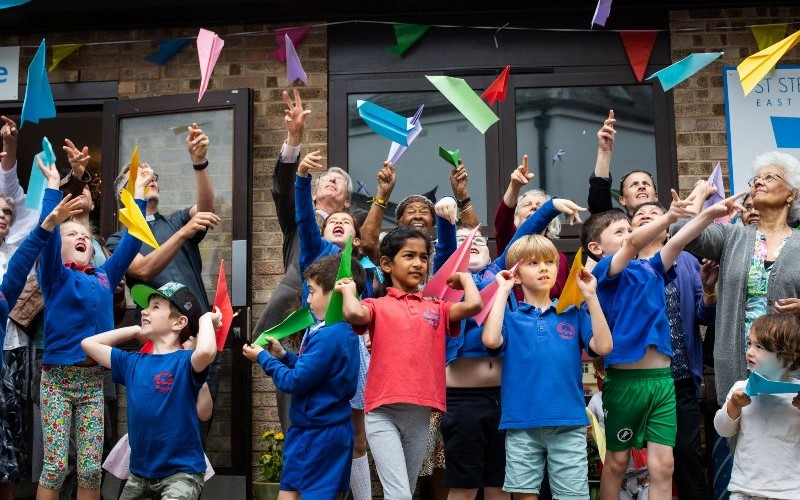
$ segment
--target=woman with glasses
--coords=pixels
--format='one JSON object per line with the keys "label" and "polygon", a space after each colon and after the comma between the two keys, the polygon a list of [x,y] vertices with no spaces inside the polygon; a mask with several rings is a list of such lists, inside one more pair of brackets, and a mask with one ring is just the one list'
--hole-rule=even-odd
{"label": "woman with glasses", "polygon": [[[800,160],[788,154],[773,151],[758,156],[754,163],[754,176],[748,182],[753,208],[759,212],[758,222],[747,225],[713,223],[685,248],[696,255],[720,263],[720,272],[717,293],[716,337],[714,347],[717,398],[720,405],[725,402],[728,389],[737,381],[747,377],[745,357],[748,333],[754,320],[768,312],[784,312],[800,315],[800,255],[800,234],[789,225],[789,221],[797,219],[800,214]],[[686,222],[681,220],[671,228],[672,235]]]}
{"label": "woman with glasses", "polygon": [[[522,162],[511,174],[510,182],[505,193],[498,204],[494,220],[496,245],[498,255],[504,252],[518,227],[551,198],[546,192],[536,189],[530,190],[521,195],[519,194],[523,186],[533,179],[534,175],[528,171],[528,156],[524,154]],[[559,252],[559,266],[556,281],[550,292],[551,299],[559,296],[567,279],[569,269],[568,260],[563,253]],[[559,217],[554,217],[541,234],[551,239],[558,239],[561,227]]]}

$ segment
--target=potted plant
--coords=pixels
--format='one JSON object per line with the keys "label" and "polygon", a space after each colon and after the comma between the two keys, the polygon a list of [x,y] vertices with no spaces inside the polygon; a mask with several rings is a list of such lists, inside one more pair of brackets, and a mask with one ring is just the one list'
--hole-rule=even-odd
{"label": "potted plant", "polygon": [[265,444],[265,448],[259,459],[259,465],[262,481],[253,481],[253,487],[254,495],[257,500],[276,500],[279,492],[279,484],[283,463],[283,455],[284,433],[268,430],[261,435],[261,441]]}

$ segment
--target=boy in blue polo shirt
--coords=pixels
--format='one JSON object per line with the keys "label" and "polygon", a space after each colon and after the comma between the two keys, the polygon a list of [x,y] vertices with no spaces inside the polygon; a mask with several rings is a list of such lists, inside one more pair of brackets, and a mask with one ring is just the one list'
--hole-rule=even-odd
{"label": "boy in blue polo shirt", "polygon": [[[604,355],[612,350],[611,334],[595,293],[596,281],[590,272],[583,270],[577,282],[586,304],[578,308],[570,306],[560,314],[555,313],[556,300],[551,301],[549,294],[556,281],[559,259],[558,251],[549,239],[540,235],[529,235],[521,238],[508,249],[507,262],[522,262],[516,275],[512,276],[509,271],[501,271],[496,278],[499,285],[494,303],[485,323],[482,338],[484,345],[490,349],[503,349],[505,359],[501,384],[502,411],[500,429],[506,429],[506,462],[504,491],[513,492],[516,499],[532,499],[537,497],[546,464],[549,472],[553,496],[560,499],[585,499],[589,497],[586,445],[586,427],[588,423],[583,395],[581,353],[583,347],[591,354]],[[520,284],[525,297],[515,310],[505,304],[515,284]]]}
{"label": "boy in blue polo shirt", "polygon": [[[132,298],[142,309],[140,326],[125,327],[96,335],[83,340],[81,346],[88,356],[112,371],[113,382],[126,385],[130,448],[130,476],[121,495],[120,500],[131,500],[141,498],[198,499],[202,490],[206,467],[196,409],[198,395],[208,375],[208,366],[216,356],[215,332],[221,322],[221,312],[200,313],[200,302],[188,288],[179,283],[169,282],[156,290],[140,283],[131,289]],[[137,337],[153,342],[152,354],[124,351],[113,346]],[[196,336],[195,350],[183,350],[181,346],[191,336]]]}
{"label": "boy in blue polo shirt", "polygon": [[614,349],[606,358],[607,373],[603,384],[603,405],[606,412],[605,424],[607,449],[601,481],[601,499],[618,498],[620,485],[628,464],[630,447],[641,449],[647,442],[648,464],[650,472],[650,497],[656,499],[671,498],[672,471],[674,467],[673,452],[677,429],[675,392],[670,367],[672,353],[664,287],[676,277],[673,265],[685,245],[700,233],[706,224],[698,218],[685,226],[666,243],[662,250],[649,259],[636,259],[637,254],[679,218],[695,215],[691,210],[692,199],[680,200],[673,189],[673,201],[668,212],[651,222],[632,231],[628,216],[619,210],[613,210],[593,215],[584,224],[581,235],[581,243],[584,250],[597,264],[592,272],[597,278],[597,295],[614,336]]}
{"label": "boy in blue polo shirt", "polygon": [[[343,322],[327,325],[323,322],[309,328],[297,355],[284,349],[277,340],[270,338],[267,351],[254,344],[242,347],[245,358],[259,363],[278,389],[293,395],[289,413],[292,424],[286,434],[283,456],[284,464],[280,484],[280,498],[332,499],[349,491],[354,432],[350,402],[356,391],[359,369],[359,339],[348,322]],[[333,292],[341,255],[328,255],[315,260],[302,275],[308,286],[308,304],[315,317],[324,318]],[[353,259],[352,272],[358,294],[363,293],[366,277],[364,269]]]}

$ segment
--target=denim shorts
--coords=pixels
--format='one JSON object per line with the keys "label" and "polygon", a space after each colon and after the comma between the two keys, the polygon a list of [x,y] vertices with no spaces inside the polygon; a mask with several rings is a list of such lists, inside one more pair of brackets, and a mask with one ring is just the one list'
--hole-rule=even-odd
{"label": "denim shorts", "polygon": [[547,464],[553,497],[562,500],[584,500],[589,497],[586,426],[561,426],[526,429],[506,429],[506,461],[504,491],[511,492],[539,494],[545,466]]}

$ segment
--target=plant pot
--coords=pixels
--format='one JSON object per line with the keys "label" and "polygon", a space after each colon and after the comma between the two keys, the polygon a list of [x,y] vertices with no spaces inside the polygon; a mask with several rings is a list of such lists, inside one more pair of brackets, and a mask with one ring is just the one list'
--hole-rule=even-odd
{"label": "plant pot", "polygon": [[253,481],[252,485],[254,496],[256,500],[275,500],[278,498],[279,490],[279,483],[263,482]]}

